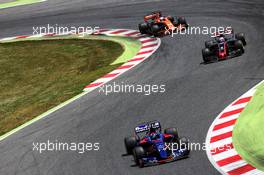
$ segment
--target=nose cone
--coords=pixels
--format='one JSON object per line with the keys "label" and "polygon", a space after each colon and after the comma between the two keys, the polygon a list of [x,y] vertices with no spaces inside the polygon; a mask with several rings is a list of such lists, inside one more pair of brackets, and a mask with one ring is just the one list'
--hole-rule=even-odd
{"label": "nose cone", "polygon": [[163,159],[166,159],[168,157],[167,152],[164,148],[165,146],[163,142],[157,143],[158,145],[157,144],[159,155],[160,153],[160,157]]}
{"label": "nose cone", "polygon": [[167,154],[166,150],[163,150],[163,149],[159,151],[160,155],[160,156],[162,159],[166,159],[168,157]]}

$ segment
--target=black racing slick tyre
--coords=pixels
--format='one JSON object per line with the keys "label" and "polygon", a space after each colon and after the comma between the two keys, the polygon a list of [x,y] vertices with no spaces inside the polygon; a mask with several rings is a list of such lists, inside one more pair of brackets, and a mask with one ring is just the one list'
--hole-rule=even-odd
{"label": "black racing slick tyre", "polygon": [[175,18],[174,22],[173,23],[174,26],[177,27],[180,25],[184,25],[184,29],[183,27],[182,30],[186,30],[188,27],[188,25],[184,17],[178,17],[180,18]]}
{"label": "black racing slick tyre", "polygon": [[243,55],[244,51],[243,42],[241,40],[237,40],[236,42],[235,40],[235,46],[236,50],[240,50]]}
{"label": "black racing slick tyre", "polygon": [[168,128],[164,130],[164,133],[167,134],[173,135],[174,139],[173,137],[173,142],[178,142],[179,138],[178,132],[176,128]]}
{"label": "black racing slick tyre", "polygon": [[189,141],[186,137],[182,137],[182,139],[181,137],[179,141],[180,145],[180,149],[181,149],[185,150],[185,154],[188,156],[190,153],[190,148]]}
{"label": "black racing slick tyre", "polygon": [[151,31],[155,37],[159,36],[160,28],[160,26],[156,24],[155,24],[151,26]]}
{"label": "black racing slick tyre", "polygon": [[148,24],[144,22],[145,23],[140,23],[138,26],[139,30],[141,34],[147,34],[148,28],[149,28]]}
{"label": "black racing slick tyre", "polygon": [[243,33],[238,33],[234,35],[236,36],[234,37],[238,40],[241,40],[244,46],[247,44],[245,38],[245,34]]}
{"label": "black racing slick tyre", "polygon": [[189,149],[189,140],[185,137],[183,137],[179,139],[181,145],[181,149]]}
{"label": "black racing slick tyre", "polygon": [[124,140],[125,147],[127,152],[127,154],[133,154],[133,149],[136,147],[137,143],[137,138],[135,137],[126,137]]}
{"label": "black racing slick tyre", "polygon": [[202,49],[202,54],[204,63],[207,63],[211,61],[210,55],[211,57],[211,51],[207,48],[204,49]]}
{"label": "black racing slick tyre", "polygon": [[142,148],[144,147],[138,146],[133,149],[133,154],[134,160],[136,164],[137,165],[141,168],[145,166],[144,165],[142,158],[146,157],[145,156],[145,150]]}

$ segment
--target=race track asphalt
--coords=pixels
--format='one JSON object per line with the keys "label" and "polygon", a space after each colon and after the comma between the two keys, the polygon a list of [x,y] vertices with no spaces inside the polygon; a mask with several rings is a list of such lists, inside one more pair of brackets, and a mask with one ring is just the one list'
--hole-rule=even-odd
{"label": "race track asphalt", "polygon": [[[198,142],[202,144],[205,140],[208,129],[216,116],[230,103],[264,78],[264,37],[264,20],[264,2],[260,0],[245,1],[241,0],[230,0],[222,1],[218,0],[202,1],[187,0],[183,1],[163,1],[147,2],[135,1],[128,3],[120,0],[116,2],[104,1],[104,5],[93,0],[91,4],[87,1],[81,0],[77,1],[55,0],[29,6],[1,10],[0,21],[0,37],[4,37],[32,33],[32,27],[48,24],[98,26],[102,28],[122,28],[137,29],[137,25],[146,13],[155,10],[161,10],[166,14],[170,14],[174,16],[185,16],[191,26],[233,26],[235,31],[245,33],[248,43],[245,54],[240,57],[225,61],[206,65],[202,65],[201,50],[209,36],[201,35],[195,35],[168,37],[164,37],[160,48],[153,56],[132,70],[127,72],[116,79],[115,83],[142,84],[166,84],[166,92],[162,94],[156,94],[148,96],[132,93],[114,93],[107,96],[97,91],[92,92],[41,120],[27,127],[4,140],[0,144],[0,175],[21,175],[32,174],[53,175],[57,174],[78,175],[84,174],[95,175],[99,174],[128,175],[142,174],[147,175],[157,175],[161,174],[172,175],[209,175],[219,174],[210,163],[204,151],[192,151],[190,158],[172,163],[141,169],[133,166],[132,157],[121,155],[125,153],[123,142],[123,138],[131,133],[134,126],[138,123],[150,120],[158,119],[164,127],[177,127],[180,134],[190,138],[191,142]],[[32,142],[47,142],[47,140],[65,142],[100,142],[100,150],[79,154],[75,152],[46,152],[41,154],[32,151]]]}

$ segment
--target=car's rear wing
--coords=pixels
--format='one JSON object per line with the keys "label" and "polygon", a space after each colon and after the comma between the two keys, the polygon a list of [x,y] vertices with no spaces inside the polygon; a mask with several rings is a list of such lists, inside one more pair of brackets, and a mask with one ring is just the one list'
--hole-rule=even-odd
{"label": "car's rear wing", "polygon": [[151,14],[147,15],[144,17],[144,21],[147,21],[151,19],[157,19],[161,17],[162,16],[160,11],[156,11],[158,12],[152,12]]}
{"label": "car's rear wing", "polygon": [[157,129],[161,129],[161,126],[159,121],[153,121],[145,123],[139,125],[136,127],[135,128],[135,132],[136,134],[149,131],[151,127],[152,128]]}

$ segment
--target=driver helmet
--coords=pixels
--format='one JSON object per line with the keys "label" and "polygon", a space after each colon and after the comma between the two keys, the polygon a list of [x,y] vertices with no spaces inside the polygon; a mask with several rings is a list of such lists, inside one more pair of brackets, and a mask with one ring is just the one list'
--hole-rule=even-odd
{"label": "driver helmet", "polygon": [[151,133],[150,136],[152,140],[155,140],[157,138],[158,134],[156,133]]}
{"label": "driver helmet", "polygon": [[219,40],[220,43],[226,42],[225,41],[224,37],[220,37]]}
{"label": "driver helmet", "polygon": [[161,21],[165,19],[165,17],[160,17],[160,19]]}
{"label": "driver helmet", "polygon": [[152,126],[149,130],[149,137],[150,135],[151,139],[155,139],[157,137],[158,133],[157,129],[156,128],[152,128]]}

